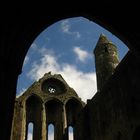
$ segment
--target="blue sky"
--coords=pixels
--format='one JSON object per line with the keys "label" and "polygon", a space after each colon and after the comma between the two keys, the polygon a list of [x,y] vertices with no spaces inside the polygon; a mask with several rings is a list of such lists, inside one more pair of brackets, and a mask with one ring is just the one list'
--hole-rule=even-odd
{"label": "blue sky", "polygon": [[[107,38],[111,41],[117,46],[120,60],[124,57],[128,50],[125,44],[116,37],[111,33],[95,23],[85,18],[81,17],[72,18],[66,19],[59,21],[45,29],[34,41],[31,46],[25,58],[24,63],[22,70],[22,74],[20,75],[18,79],[17,92],[17,96],[19,96],[35,81],[42,77],[46,73],[50,71],[54,74],[55,73],[60,73],[70,86],[75,89],[75,90],[81,99],[86,102],[87,99],[91,99],[93,97],[97,90],[95,67],[93,51],[95,47],[101,33],[107,36]],[[53,140],[53,135],[51,130],[49,134],[50,139],[48,140]],[[32,135],[29,129],[29,135],[28,140],[31,140]],[[70,139],[72,140],[72,131],[70,134]]]}
{"label": "blue sky", "polygon": [[[45,29],[34,41],[31,46],[25,58],[24,63],[22,70],[22,74],[20,75],[18,79],[17,92],[17,96],[21,95],[32,83],[42,77],[46,73],[50,71],[53,73],[60,73],[70,86],[75,89],[77,93],[81,98],[84,101],[93,97],[97,90],[96,81],[95,68],[93,50],[98,40],[101,33],[107,36],[107,38],[111,41],[117,46],[120,60],[124,57],[128,50],[125,44],[116,37],[111,33],[95,23],[85,18],[81,17],[72,18],[66,19],[59,21]],[[81,87],[83,88],[81,91]]]}

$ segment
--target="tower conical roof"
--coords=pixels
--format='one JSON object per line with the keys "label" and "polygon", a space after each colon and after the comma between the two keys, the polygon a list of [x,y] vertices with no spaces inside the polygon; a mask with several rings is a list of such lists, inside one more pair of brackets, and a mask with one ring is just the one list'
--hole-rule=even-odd
{"label": "tower conical roof", "polygon": [[96,46],[97,46],[101,44],[109,43],[110,42],[104,34],[101,34],[98,41]]}
{"label": "tower conical roof", "polygon": [[95,53],[97,49],[98,51],[99,47],[101,50],[102,46],[104,46],[106,44],[112,44],[115,48],[115,45],[110,41],[109,41],[107,37],[102,33],[101,35],[100,33],[100,36],[97,42],[95,49],[92,51]]}

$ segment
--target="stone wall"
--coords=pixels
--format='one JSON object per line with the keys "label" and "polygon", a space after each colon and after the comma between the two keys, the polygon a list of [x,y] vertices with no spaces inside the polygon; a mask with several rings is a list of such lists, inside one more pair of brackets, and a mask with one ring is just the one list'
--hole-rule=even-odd
{"label": "stone wall", "polygon": [[118,66],[116,69],[115,73],[110,78],[101,91],[96,94],[91,100],[90,99],[82,112],[81,112],[80,116],[81,118],[79,124],[81,124],[81,127],[82,135],[79,140],[86,140],[84,139],[91,140],[132,140],[137,138],[137,140],[140,139],[140,129],[138,129],[140,125],[140,88],[139,84],[140,72],[140,68],[138,67],[140,64],[140,62],[130,51],[127,55]]}

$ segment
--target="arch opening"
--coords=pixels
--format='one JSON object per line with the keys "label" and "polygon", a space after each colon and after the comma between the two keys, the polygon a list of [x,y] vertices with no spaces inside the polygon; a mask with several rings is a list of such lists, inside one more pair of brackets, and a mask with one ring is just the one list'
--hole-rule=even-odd
{"label": "arch opening", "polygon": [[79,100],[74,99],[70,99],[66,104],[65,108],[66,107],[67,120],[67,124],[73,126],[76,124],[76,118],[78,114],[82,108],[81,102],[77,101]]}
{"label": "arch opening", "polygon": [[33,122],[34,126],[33,124],[33,137],[34,139],[32,140],[36,140],[41,138],[42,128],[41,113],[42,108],[42,104],[40,100],[37,96],[30,96],[26,101],[26,133],[28,129],[28,126],[29,122]]}
{"label": "arch opening", "polygon": [[[61,74],[63,74],[65,79],[71,87],[73,87],[76,91],[81,96],[82,100],[86,102],[87,99],[91,99],[97,91],[96,81],[95,68],[92,57],[91,57],[93,49],[96,44],[100,34],[103,33],[108,36],[110,40],[114,43],[120,48],[121,58],[125,55],[128,49],[123,42],[122,42],[108,31],[97,24],[84,17],[75,17],[71,18],[60,20],[50,26],[42,32],[40,34],[34,41],[31,46],[25,59],[24,64],[27,70],[27,65],[33,63],[32,67],[28,68],[29,72],[23,70],[20,80],[22,77],[26,78],[26,72],[28,73],[28,86],[32,81],[37,79],[44,74],[43,72],[51,71],[54,73],[58,72]],[[27,84],[22,87],[18,88],[18,92],[21,92],[22,88],[27,88]],[[82,93],[80,94],[78,87],[83,87],[84,90],[81,90]],[[89,86],[91,82],[95,86]],[[51,90],[53,93],[55,88],[51,88]],[[77,82],[72,80],[73,79],[77,79]],[[86,97],[84,93],[88,93]],[[20,84],[23,84],[22,79]],[[19,86],[21,81],[18,81]],[[35,53],[33,56],[33,52]],[[91,64],[93,64],[92,66],[91,68]],[[69,77],[73,77],[72,79]]]}
{"label": "arch opening", "polygon": [[34,129],[33,131],[34,127],[34,125],[31,121],[28,125],[27,140],[33,140],[33,133]]}
{"label": "arch opening", "polygon": [[[63,107],[61,102],[54,99],[55,100],[51,100],[47,102],[46,102],[45,106],[46,114],[46,124],[47,128],[45,129],[48,129],[49,124],[52,124],[53,124],[54,128],[54,139],[62,139],[63,135],[63,127],[62,123],[63,117],[63,112],[62,114],[63,110]],[[50,125],[51,128],[52,125]]]}
{"label": "arch opening", "polygon": [[69,126],[68,129],[68,140],[74,140],[74,128],[71,126]]}
{"label": "arch opening", "polygon": [[[79,110],[78,104],[77,104],[73,101],[71,101],[67,103],[67,112],[70,112],[68,113],[73,112],[70,114],[74,114],[72,113],[77,111],[75,111],[76,109]],[[65,33],[70,34],[68,35],[72,35],[72,34],[76,36],[78,37],[76,38],[80,38],[80,34],[79,36],[78,32],[70,32],[69,27],[70,26],[63,26],[66,28],[63,28]],[[80,52],[85,52],[82,50],[81,51],[81,47],[79,50],[79,47],[75,47],[73,51],[75,51],[75,54],[78,56],[79,55],[79,58],[77,60],[82,62],[83,61],[84,61],[82,57],[80,59],[80,55],[78,54],[79,52],[78,52],[80,49]],[[46,112],[51,112],[49,111],[47,110],[51,110],[49,109],[54,107],[53,106],[50,102],[46,104]],[[76,105],[77,106],[75,110],[70,110],[69,108],[73,106],[74,105]],[[75,119],[70,120],[68,119],[69,124],[71,125],[73,124]],[[59,103],[55,103],[56,107],[58,104],[58,111],[59,109],[61,110],[60,104]],[[55,67],[55,71],[59,70],[57,71],[64,70],[62,69],[56,69]],[[50,60],[54,60],[50,62],[56,62],[55,59],[51,58],[53,59]],[[43,62],[42,60],[45,60],[45,58],[43,58],[40,60]],[[78,84],[78,81],[82,81],[78,79],[76,79]],[[49,122],[48,123],[52,121],[51,119],[47,121]],[[58,68],[60,67],[56,64],[58,63],[55,63]],[[26,105],[28,106],[29,109],[30,104]],[[65,71],[61,71],[65,74],[64,72],[67,72]],[[85,89],[87,88],[88,89],[87,85],[86,88],[82,88]],[[39,53],[43,53],[43,55],[45,54],[42,52]],[[48,53],[47,56],[50,56]],[[70,75],[71,73],[72,72],[68,73]],[[81,78],[83,76],[82,74]],[[55,119],[52,120],[55,121]],[[87,53],[82,53],[85,54]],[[84,74],[86,75],[85,72]],[[92,76],[94,75],[89,75]],[[85,90],[84,92],[86,93]],[[66,21],[65,23],[67,23]],[[45,49],[44,53],[45,51],[46,51]],[[75,68],[74,70],[76,70]],[[81,87],[83,87],[82,85]],[[74,118],[73,116],[72,118]],[[91,84],[91,81],[90,82]],[[29,119],[30,121],[30,118]]]}
{"label": "arch opening", "polygon": [[52,123],[48,125],[48,140],[54,140],[55,130],[55,128],[54,123],[53,125]]}
{"label": "arch opening", "polygon": [[62,109],[62,104],[56,100],[55,99],[53,100],[48,101],[45,105],[46,111],[46,119],[48,124],[52,122],[56,122],[59,118],[62,118],[62,114],[61,114],[63,107]]}

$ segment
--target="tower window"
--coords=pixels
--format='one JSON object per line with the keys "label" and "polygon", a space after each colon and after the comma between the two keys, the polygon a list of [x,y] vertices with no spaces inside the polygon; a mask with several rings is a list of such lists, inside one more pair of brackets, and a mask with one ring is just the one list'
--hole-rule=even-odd
{"label": "tower window", "polygon": [[105,52],[109,53],[108,52],[108,49],[106,45],[105,47]]}

